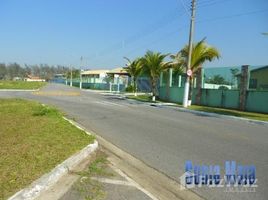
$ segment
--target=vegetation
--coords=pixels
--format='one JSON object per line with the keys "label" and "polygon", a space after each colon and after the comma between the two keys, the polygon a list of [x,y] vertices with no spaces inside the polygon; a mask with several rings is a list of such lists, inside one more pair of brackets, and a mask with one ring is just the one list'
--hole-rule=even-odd
{"label": "vegetation", "polygon": [[220,108],[210,107],[194,105],[193,105],[189,107],[189,109],[194,110],[202,111],[207,112],[220,114],[225,115],[229,115],[233,116],[246,118],[255,120],[268,121],[268,114],[257,113],[251,112],[247,112],[235,110],[229,109]]}
{"label": "vegetation", "polygon": [[223,85],[229,85],[230,83],[229,82],[225,80],[225,78],[220,75],[215,75],[211,78],[206,80],[206,83],[214,84]]}
{"label": "vegetation", "polygon": [[[191,101],[192,97],[192,90],[194,77],[197,75],[197,89],[198,87],[197,100],[198,104],[200,103],[201,95],[201,72],[202,66],[206,61],[210,61],[210,62],[217,58],[218,60],[220,56],[219,52],[216,48],[209,45],[205,42],[205,39],[204,39],[193,45],[192,53],[191,58],[191,65],[190,67],[193,73],[193,74],[190,78],[190,87],[189,98]],[[184,60],[183,65],[187,67],[187,63],[189,55],[189,47],[187,44],[179,53],[183,59]]]}
{"label": "vegetation", "polygon": [[22,79],[26,77],[27,77],[27,75],[37,76],[43,79],[49,80],[52,79],[55,74],[63,74],[67,73],[68,69],[67,67],[61,66],[60,65],[56,66],[50,66],[46,64],[34,65],[26,65],[22,66],[16,63],[12,63],[7,65],[3,63],[0,63],[0,80],[13,80],[14,78],[18,78]]}
{"label": "vegetation", "polygon": [[88,136],[85,132],[78,129],[62,118],[62,113],[55,109],[35,102],[17,99],[0,99],[0,124],[4,125],[0,127],[0,184],[0,199],[5,199],[21,189],[25,187],[38,178],[52,169],[57,165],[87,145],[93,142],[94,138],[93,136]]}
{"label": "vegetation", "polygon": [[104,184],[100,182],[97,180],[92,179],[92,178],[101,177],[105,177],[105,178],[114,176],[114,174],[108,170],[108,164],[107,155],[102,152],[103,151],[98,151],[96,157],[96,159],[91,163],[87,169],[83,171],[78,173],[81,177],[79,181],[77,181],[73,188],[75,191],[79,192],[80,196],[87,200],[98,200],[103,199],[107,196],[106,195],[104,188]]}
{"label": "vegetation", "polygon": [[155,101],[156,96],[157,92],[157,82],[159,79],[161,72],[169,68],[171,64],[170,62],[164,62],[164,59],[169,55],[165,54],[162,54],[158,52],[156,52],[148,51],[145,55],[145,56],[140,59],[141,65],[145,74],[149,76],[151,82],[153,97],[152,96],[152,101]]}
{"label": "vegetation", "polygon": [[70,79],[72,76],[72,79],[75,79],[80,78],[80,70],[78,69],[71,69],[73,70],[69,70],[66,74],[66,78]]}
{"label": "vegetation", "polygon": [[126,98],[132,99],[143,102],[153,102],[151,96],[149,95],[140,95],[136,96],[129,96]]}
{"label": "vegetation", "polygon": [[18,81],[0,81],[0,89],[38,89],[46,85],[46,82],[34,82]]}
{"label": "vegetation", "polygon": [[140,75],[142,70],[140,58],[138,58],[133,61],[132,61],[129,59],[125,57],[125,58],[128,62],[126,67],[124,68],[130,75],[132,79],[132,84],[133,90],[135,94],[136,97],[137,95],[137,82],[136,84],[138,76]]}

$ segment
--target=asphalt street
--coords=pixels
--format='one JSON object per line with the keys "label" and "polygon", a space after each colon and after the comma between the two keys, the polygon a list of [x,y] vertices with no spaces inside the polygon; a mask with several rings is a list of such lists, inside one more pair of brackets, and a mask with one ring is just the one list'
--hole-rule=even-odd
{"label": "asphalt street", "polygon": [[[205,187],[192,189],[206,199],[267,199],[268,195],[268,125],[252,123],[233,119],[226,119],[195,114],[180,111],[174,107],[162,106],[153,106],[149,104],[126,99],[119,96],[106,94],[90,91],[80,91],[76,88],[71,88],[67,86],[54,84],[50,84],[42,89],[42,93],[36,94],[29,92],[0,92],[0,98],[14,97],[38,100],[43,103],[56,106],[66,113],[69,117],[74,119],[88,129],[93,131],[104,138],[130,154],[143,161],[150,166],[160,171],[178,182],[180,177],[184,172],[185,160],[191,160],[194,164],[219,165],[224,169],[224,164],[226,160],[234,160],[239,164],[256,166],[257,187],[255,192],[229,191],[225,188],[209,188]],[[60,90],[61,94],[57,95]]]}

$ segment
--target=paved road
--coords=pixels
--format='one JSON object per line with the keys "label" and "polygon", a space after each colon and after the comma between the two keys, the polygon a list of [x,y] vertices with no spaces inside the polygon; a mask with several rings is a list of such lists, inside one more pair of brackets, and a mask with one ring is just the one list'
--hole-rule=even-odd
{"label": "paved road", "polygon": [[[85,127],[94,131],[98,134],[127,152],[169,176],[179,182],[179,178],[184,172],[184,164],[186,160],[191,160],[197,164],[218,164],[224,167],[225,160],[234,160],[241,164],[250,165],[255,165],[257,169],[258,187],[255,192],[250,193],[240,192],[226,192],[224,188],[218,189],[201,188],[193,189],[199,194],[208,199],[267,199],[268,195],[268,125],[261,125],[237,120],[217,118],[182,112],[174,108],[166,107],[154,107],[147,104],[129,100],[117,98],[118,97],[87,91],[82,91],[80,96],[75,95],[79,90],[75,88],[70,88],[66,86],[50,84],[42,90],[44,92],[40,95],[35,95],[23,92],[0,92],[0,97],[19,97],[38,100],[44,103],[57,106]],[[66,92],[61,95],[55,95],[57,91]]]}

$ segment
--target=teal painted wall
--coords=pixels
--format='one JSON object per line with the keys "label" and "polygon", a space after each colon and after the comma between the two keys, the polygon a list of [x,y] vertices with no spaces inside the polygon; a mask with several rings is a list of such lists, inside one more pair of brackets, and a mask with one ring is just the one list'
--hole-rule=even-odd
{"label": "teal painted wall", "polygon": [[[202,89],[201,105],[215,107],[229,108],[238,109],[239,107],[239,90],[228,90],[206,89]],[[246,106],[246,110],[249,111],[255,112],[268,113],[268,91],[248,91],[247,93]],[[161,86],[159,92],[159,98],[163,100],[178,103],[182,103],[183,100],[184,88],[174,87],[170,87],[168,93],[167,90],[168,88],[165,86]],[[197,103],[196,102],[196,94],[198,90],[194,89],[192,99],[193,104]]]}
{"label": "teal painted wall", "polygon": [[268,91],[249,91],[247,94],[246,110],[247,109],[249,111],[259,112],[264,113],[268,113]]}
{"label": "teal painted wall", "polygon": [[[177,103],[182,103],[183,99],[184,88],[175,87],[171,87],[169,88],[165,86],[161,86],[159,90],[159,98],[163,100],[172,102]],[[169,90],[169,92],[168,92],[167,90]],[[167,94],[169,93],[169,95]]]}

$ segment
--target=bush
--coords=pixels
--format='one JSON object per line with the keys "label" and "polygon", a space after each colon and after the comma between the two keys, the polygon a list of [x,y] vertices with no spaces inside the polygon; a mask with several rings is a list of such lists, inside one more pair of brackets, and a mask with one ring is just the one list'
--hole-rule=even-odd
{"label": "bush", "polygon": [[126,87],[125,91],[128,92],[134,92],[134,87],[131,85],[130,85]]}
{"label": "bush", "polygon": [[222,90],[228,90],[229,88],[225,86],[221,86],[217,89]]}

